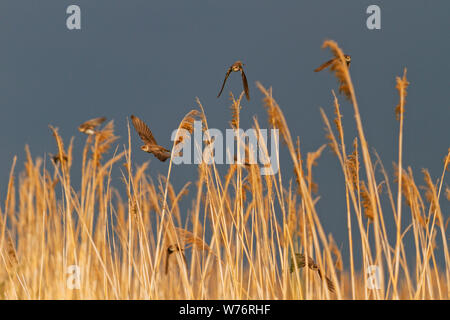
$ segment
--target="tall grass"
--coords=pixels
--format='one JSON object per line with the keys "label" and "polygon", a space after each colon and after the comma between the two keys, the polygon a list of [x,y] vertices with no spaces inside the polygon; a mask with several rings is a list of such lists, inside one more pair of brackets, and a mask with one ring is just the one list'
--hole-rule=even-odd
{"label": "tall grass", "polygon": [[[334,41],[325,41],[324,47],[329,48],[341,62],[331,66],[340,84],[339,89],[352,104],[358,136],[350,137],[351,151],[347,146],[339,100],[333,91],[335,119],[331,122],[325,110],[320,110],[327,132],[328,146],[335,153],[343,174],[342,189],[345,193],[347,227],[349,252],[345,261],[332,236],[323,228],[316,209],[317,199],[312,171],[326,145],[305,155],[300,146],[300,138],[292,137],[282,110],[272,96],[272,90],[258,83],[270,125],[278,130],[292,160],[295,178],[282,176],[281,171],[274,175],[261,175],[258,166],[247,163],[229,165],[227,173],[222,176],[215,164],[198,164],[198,179],[176,192],[171,182],[173,162],[169,163],[167,176],[158,176],[156,182],[145,173],[149,163],[138,165],[132,161],[133,150],[129,126],[128,143],[122,150],[118,147],[106,158],[116,139],[112,121],[98,133],[87,137],[82,155],[74,155],[71,142],[66,149],[57,128],[50,127],[56,141],[58,153],[49,164],[41,158],[33,159],[27,146],[24,172],[16,179],[14,158],[0,222],[0,295],[2,299],[449,299],[450,264],[444,215],[440,202],[449,200],[450,190],[446,187],[446,199],[442,199],[444,177],[450,161],[450,149],[444,161],[442,176],[435,182],[427,170],[423,171],[425,188],[418,185],[411,169],[403,164],[403,132],[407,85],[406,70],[402,78],[397,78],[399,101],[396,111],[399,121],[399,155],[395,171],[396,195],[378,155],[370,152],[352,82],[341,50]],[[203,105],[197,99],[198,109],[187,114],[181,121],[175,144],[183,143],[186,131],[192,133],[194,119],[201,119],[205,131],[208,125]],[[126,198],[110,185],[113,165],[121,169]],[[242,93],[237,99],[232,95],[231,128],[239,129]],[[79,190],[73,189],[72,176],[72,161],[81,161],[81,182]],[[365,270],[374,265],[380,268],[379,288],[373,289]],[[405,238],[406,233],[413,233],[414,263],[407,261]],[[79,289],[71,288],[71,265],[79,266],[81,274]],[[395,222],[395,241],[390,243],[386,219],[389,215]],[[178,203],[189,191],[193,196],[192,208],[182,209]],[[391,204],[389,210],[381,208],[383,197]],[[376,163],[383,179],[376,180]],[[443,269],[437,263],[438,256],[443,257]],[[255,117],[254,128],[261,128]],[[207,136],[207,145],[215,143]],[[361,247],[361,253],[355,253],[357,245]]]}

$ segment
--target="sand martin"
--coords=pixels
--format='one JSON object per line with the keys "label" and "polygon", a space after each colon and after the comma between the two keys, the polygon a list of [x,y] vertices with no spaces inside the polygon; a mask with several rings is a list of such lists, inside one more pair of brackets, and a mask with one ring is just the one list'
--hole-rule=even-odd
{"label": "sand martin", "polygon": [[51,159],[56,166],[59,162],[67,162],[68,158],[64,153],[62,156],[62,160],[64,161],[61,161],[61,158],[59,154],[53,155],[54,154],[50,154]]}
{"label": "sand martin", "polygon": [[[339,58],[335,58],[326,62],[319,67],[314,70],[316,72],[318,72],[326,68],[339,61]],[[351,62],[351,56],[349,55],[344,55],[345,60],[347,65],[347,67],[349,67]]]}
{"label": "sand martin", "polygon": [[236,61],[228,70],[224,79],[222,87],[217,97],[219,97],[221,94],[224,88],[226,82],[231,72],[241,72],[242,80],[245,93],[247,100],[250,100],[248,84],[246,76],[243,69],[244,64],[240,61]]}
{"label": "sand martin", "polygon": [[159,160],[163,162],[167,160],[171,155],[170,151],[159,145],[157,143],[154,137],[148,126],[141,120],[137,117],[131,114],[131,119],[134,127],[141,139],[145,144],[141,148],[143,151],[154,154]]}

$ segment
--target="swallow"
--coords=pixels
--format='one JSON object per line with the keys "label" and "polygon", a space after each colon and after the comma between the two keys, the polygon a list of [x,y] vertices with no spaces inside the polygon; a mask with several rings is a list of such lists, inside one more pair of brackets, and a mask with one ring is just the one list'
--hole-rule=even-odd
{"label": "swallow", "polygon": [[248,155],[247,153],[245,160],[241,159],[241,162],[238,161],[238,158],[236,154],[234,157],[234,163],[236,164],[240,164],[244,166],[245,166],[245,168],[249,169],[251,165],[251,164],[248,160]]}
{"label": "swallow", "polygon": [[59,162],[63,162],[67,162],[68,159],[66,155],[64,153],[62,156],[62,161],[61,160],[61,158],[59,154],[53,155],[54,154],[50,154],[51,158],[51,159],[56,166],[58,163]]}
{"label": "swallow", "polygon": [[168,272],[169,260],[170,255],[176,251],[180,251],[181,253],[186,266],[187,268],[187,263],[185,255],[182,248],[181,251],[178,245],[171,245],[167,248],[166,263],[165,270],[165,274],[169,273]]}
{"label": "swallow", "polygon": [[79,131],[88,135],[92,135],[96,133],[97,131],[94,129],[103,123],[106,119],[106,117],[98,117],[100,118],[95,118],[87,121],[81,124],[78,129],[79,129]]}
{"label": "swallow", "polygon": [[134,127],[144,144],[140,149],[146,152],[151,153],[162,162],[166,161],[171,156],[170,151],[159,145],[157,143],[151,131],[147,125],[143,121],[137,117],[131,114],[131,119]]}
{"label": "swallow", "polygon": [[220,97],[221,94],[224,88],[226,82],[231,72],[241,72],[242,80],[245,93],[247,100],[251,100],[250,99],[248,84],[247,79],[243,69],[244,64],[240,61],[236,61],[228,70],[224,79],[223,84],[217,98]]}
{"label": "swallow", "polygon": [[[338,62],[339,60],[339,58],[337,57],[335,58],[330,60],[326,62],[319,67],[314,70],[314,72],[318,72]],[[345,60],[347,65],[347,67],[349,67],[351,62],[351,56],[349,55],[344,55]]]}

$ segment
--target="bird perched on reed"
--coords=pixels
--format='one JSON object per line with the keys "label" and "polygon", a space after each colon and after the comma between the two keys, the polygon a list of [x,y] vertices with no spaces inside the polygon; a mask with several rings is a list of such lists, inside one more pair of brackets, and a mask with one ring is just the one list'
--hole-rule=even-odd
{"label": "bird perched on reed", "polygon": [[[314,70],[314,72],[319,72],[324,69],[334,64],[339,62],[339,58],[337,57],[326,62]],[[345,60],[347,65],[347,67],[349,67],[351,62],[351,56],[349,55],[344,55]]]}
{"label": "bird perched on reed", "polygon": [[87,121],[81,124],[78,129],[79,129],[79,131],[88,135],[92,135],[96,133],[96,128],[103,123],[106,119],[106,117],[98,117],[100,118],[95,118]]}
{"label": "bird perched on reed", "polygon": [[231,72],[240,72],[241,74],[244,89],[247,100],[251,100],[250,99],[248,84],[247,79],[245,73],[243,69],[244,64],[240,61],[236,61],[228,70],[227,72],[220,91],[217,97],[221,97],[220,96],[224,88],[226,82]]}
{"label": "bird perched on reed", "polygon": [[166,161],[171,155],[170,151],[163,147],[158,145],[151,131],[147,125],[143,121],[137,117],[131,114],[131,119],[134,127],[144,144],[140,149],[146,152],[151,153],[162,162]]}

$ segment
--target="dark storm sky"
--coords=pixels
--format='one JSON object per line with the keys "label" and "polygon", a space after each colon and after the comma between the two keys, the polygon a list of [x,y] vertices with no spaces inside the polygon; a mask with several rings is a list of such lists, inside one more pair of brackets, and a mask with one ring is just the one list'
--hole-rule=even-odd
{"label": "dark storm sky", "polygon": [[[0,8],[0,202],[4,202],[8,175],[14,154],[18,156],[18,172],[23,168],[25,144],[29,144],[33,156],[43,156],[48,152],[55,152],[56,146],[48,128],[49,123],[59,128],[67,146],[71,136],[75,136],[75,152],[80,151],[85,139],[76,129],[84,120],[103,115],[115,121],[120,146],[127,143],[127,116],[136,114],[148,123],[159,143],[170,147],[170,135],[184,115],[195,106],[195,96],[199,98],[205,108],[210,127],[226,130],[230,117],[228,92],[239,95],[242,89],[239,75],[231,75],[221,98],[216,98],[227,68],[236,60],[243,60],[250,86],[251,102],[244,101],[241,116],[241,128],[250,128],[255,114],[264,128],[267,117],[261,102],[262,96],[254,84],[257,80],[267,87],[272,86],[275,98],[283,110],[293,137],[300,136],[304,156],[327,142],[318,107],[322,107],[333,117],[331,89],[337,89],[336,79],[327,72],[316,74],[311,70],[330,58],[330,51],[320,49],[324,39],[334,39],[352,58],[351,69],[366,135],[370,146],[376,149],[391,175],[393,161],[397,161],[398,124],[393,113],[399,97],[395,87],[395,79],[407,66],[410,85],[406,104],[404,139],[404,165],[412,166],[417,181],[423,181],[420,168],[429,168],[433,179],[440,177],[450,135],[450,61],[450,1],[348,1],[265,1],[111,1],[47,1],[1,0]],[[314,177],[319,186],[318,210],[326,232],[333,233],[339,244],[346,244],[346,224],[343,179],[337,159],[327,148],[315,168]],[[140,141],[133,131],[134,159],[138,164],[151,159],[149,174],[156,180],[158,173],[166,175],[168,163],[160,163],[153,157],[139,151]],[[348,148],[356,134],[351,105],[340,96]],[[66,27],[66,9],[71,3],[81,6],[82,30],[70,32]],[[366,28],[366,9],[371,3],[381,6],[382,30],[372,32]],[[178,189],[186,182],[196,177],[197,170],[194,165],[174,168],[172,179]],[[291,162],[286,148],[282,146],[280,160],[286,186],[292,172]],[[442,200],[444,214],[448,215],[448,202]],[[120,174],[117,170],[112,178],[119,184]],[[79,166],[75,165],[72,172],[75,177]],[[192,202],[184,201],[186,211]]]}

